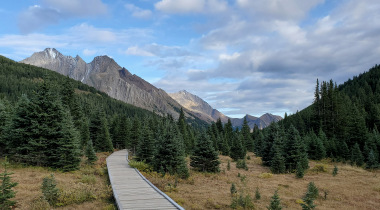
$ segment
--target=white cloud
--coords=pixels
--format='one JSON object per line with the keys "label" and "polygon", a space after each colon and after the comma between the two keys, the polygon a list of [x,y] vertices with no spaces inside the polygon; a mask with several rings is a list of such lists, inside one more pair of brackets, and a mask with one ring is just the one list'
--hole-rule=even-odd
{"label": "white cloud", "polygon": [[228,6],[228,5],[227,1],[223,0],[190,0],[192,1],[186,0],[161,0],[155,4],[155,9],[167,13],[176,14],[199,13],[210,13],[223,12],[227,10]]}
{"label": "white cloud", "polygon": [[30,7],[26,10],[21,12],[18,19],[18,25],[21,32],[25,34],[41,29],[47,26],[52,24],[56,24],[63,19],[79,17],[90,17],[99,15],[103,15],[107,13],[107,8],[105,4],[103,4],[101,0],[78,0],[74,1],[50,0],[42,0],[41,5],[35,5]]}
{"label": "white cloud", "polygon": [[91,16],[102,15],[107,13],[107,7],[102,1],[102,0],[69,0],[42,0],[43,4],[47,7],[55,8],[56,10],[64,16],[73,16],[86,17]]}
{"label": "white cloud", "polygon": [[97,50],[92,50],[85,48],[87,49],[84,49],[82,53],[84,54],[82,55],[88,56],[92,56],[96,54],[97,52]]}
{"label": "white cloud", "polygon": [[132,46],[134,47],[130,47],[124,52],[128,55],[143,56],[153,56],[155,55],[151,53],[140,48],[136,46]]}
{"label": "white cloud", "polygon": [[95,28],[94,26],[86,24],[87,23],[83,23],[75,26],[70,29],[71,32],[78,35],[78,36],[83,37],[84,40],[92,42],[106,42],[104,43],[110,42],[114,42],[118,40],[117,38],[118,38],[116,34],[111,30],[109,29],[105,29]]}
{"label": "white cloud", "polygon": [[129,11],[132,12],[132,16],[138,18],[147,19],[145,18],[150,18],[152,16],[152,12],[149,10],[142,9],[132,4],[125,4],[125,8]]}
{"label": "white cloud", "polygon": [[306,16],[310,10],[312,8],[319,4],[324,2],[326,0],[289,0],[285,1],[281,0],[237,0],[238,6],[248,12],[248,14],[252,15],[258,18],[270,19],[285,20],[294,20],[298,21]]}
{"label": "white cloud", "polygon": [[155,4],[155,8],[158,10],[168,13],[184,13],[201,12],[203,9],[205,4],[205,0],[190,0],[192,1],[186,0],[161,0]]}

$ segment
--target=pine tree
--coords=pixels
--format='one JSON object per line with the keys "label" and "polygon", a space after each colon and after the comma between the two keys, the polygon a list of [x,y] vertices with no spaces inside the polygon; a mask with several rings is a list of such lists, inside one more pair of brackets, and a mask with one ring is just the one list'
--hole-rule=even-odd
{"label": "pine tree", "polygon": [[315,208],[314,202],[313,202],[318,196],[318,189],[315,185],[314,182],[310,182],[308,185],[308,189],[304,197],[303,198],[303,203],[299,204],[301,205],[303,210],[310,210]]}
{"label": "pine tree", "polygon": [[255,198],[256,200],[260,200],[261,199],[261,195],[259,191],[259,189],[257,186],[255,193]]}
{"label": "pine tree", "polygon": [[276,174],[285,173],[286,167],[285,169],[285,164],[284,157],[283,157],[281,149],[280,150],[279,146],[275,146],[274,151],[274,156],[271,162],[271,164],[270,168],[272,172],[272,173]]}
{"label": "pine tree", "polygon": [[252,136],[250,132],[250,128],[247,120],[245,116],[244,119],[242,127],[241,132],[243,136],[243,144],[245,147],[247,151],[253,152],[253,141]]}
{"label": "pine tree", "polygon": [[43,180],[41,188],[42,189],[43,197],[51,206],[55,206],[57,202],[57,200],[59,196],[59,190],[56,186],[57,184],[55,178],[53,174],[51,174],[50,177],[44,177]]}
{"label": "pine tree", "polygon": [[222,155],[228,156],[229,154],[230,156],[230,145],[229,147],[228,142],[226,138],[224,137],[222,137],[222,142],[221,151]]}
{"label": "pine tree", "polygon": [[166,122],[163,128],[160,133],[157,143],[157,147],[156,151],[152,165],[155,170],[163,173],[178,174],[182,178],[187,178],[189,175],[186,162],[185,157],[184,147],[180,138],[180,135],[176,127]]}
{"label": "pine tree", "polygon": [[143,128],[142,129],[142,135],[137,145],[136,152],[137,159],[140,161],[145,161],[146,163],[150,163],[153,161],[154,153],[154,145],[155,143],[153,138],[152,133],[149,127],[145,124]]}
{"label": "pine tree", "polygon": [[[83,125],[81,129],[81,133],[80,131],[81,136],[80,141],[81,139],[80,145],[80,149],[83,150],[88,147],[88,143],[90,140],[90,135],[89,124],[88,120],[84,120]],[[92,142],[91,140],[91,144],[93,144]]]}
{"label": "pine tree", "polygon": [[[293,125],[291,125],[288,131],[288,139],[286,143],[286,152],[285,163],[287,170],[291,171],[291,172],[295,170],[297,166],[297,162],[302,161],[302,167],[306,167],[303,169],[306,169],[307,159],[307,155],[303,145],[300,139],[299,133]],[[304,163],[305,161],[305,154],[306,156],[306,163]]]}
{"label": "pine tree", "polygon": [[[52,153],[48,155],[47,159],[49,163],[49,165],[55,168],[59,168],[65,171],[71,171],[79,169],[80,160],[79,137],[79,135],[74,126],[70,115],[68,111],[67,111],[63,113],[63,118],[61,124],[60,136],[57,138],[58,146],[52,150]],[[51,142],[47,145],[53,145]]]}
{"label": "pine tree", "polygon": [[85,149],[85,154],[87,158],[87,162],[90,164],[92,164],[98,159],[96,155],[95,150],[94,150],[92,141],[89,139],[87,143],[86,150]]}
{"label": "pine tree", "polygon": [[6,145],[7,145],[5,140],[6,126],[8,126],[11,118],[11,110],[9,105],[8,107],[8,104],[6,100],[2,99],[0,99],[0,158],[4,153],[5,155]]}
{"label": "pine tree", "polygon": [[101,121],[100,128],[96,141],[98,144],[98,151],[102,151],[113,152],[113,147],[112,142],[108,128],[107,122],[106,118],[102,118]]}
{"label": "pine tree", "polygon": [[132,125],[130,132],[130,150],[131,148],[132,152],[136,152],[136,148],[139,141],[140,141],[141,131],[141,126],[140,119],[135,115],[133,120]]}
{"label": "pine tree", "polygon": [[301,162],[297,162],[296,171],[296,177],[299,178],[303,178],[304,176],[305,170],[302,166],[302,163]]}
{"label": "pine tree", "polygon": [[236,187],[234,183],[232,183],[231,186],[230,191],[231,195],[235,195],[237,192],[237,191]]}
{"label": "pine tree", "polygon": [[368,161],[366,163],[366,168],[371,169],[378,168],[379,166],[378,160],[377,159],[373,151],[374,150],[370,150],[368,157]]}
{"label": "pine tree", "polygon": [[13,182],[11,180],[10,174],[11,175],[14,173],[8,172],[8,168],[9,164],[7,160],[7,158],[6,157],[4,161],[2,164],[4,168],[4,169],[3,173],[0,173],[0,178],[1,182],[0,189],[0,209],[4,210],[9,209],[16,204],[16,201],[9,200],[15,197],[15,192],[11,189],[14,187],[19,183]]}
{"label": "pine tree", "polygon": [[238,134],[234,133],[233,136],[231,146],[230,157],[235,160],[242,159],[244,159],[246,155],[246,151],[242,143],[242,138],[243,138],[241,134]]}
{"label": "pine tree", "polygon": [[352,148],[351,157],[351,162],[352,164],[356,164],[358,166],[362,166],[364,163],[364,158],[358,144],[359,143],[355,143],[354,147]]}
{"label": "pine tree", "polygon": [[338,174],[338,168],[339,167],[335,166],[334,167],[332,174],[334,177]]}
{"label": "pine tree", "polygon": [[194,150],[191,156],[190,157],[190,166],[191,166],[196,169],[203,172],[219,172],[219,165],[220,163],[218,154],[215,150],[210,139],[209,138],[205,133],[202,133],[197,140],[196,143]]}
{"label": "pine tree", "polygon": [[269,210],[280,210],[282,209],[281,202],[280,204],[281,200],[278,194],[278,190],[276,190],[274,194],[271,198],[271,200],[270,205],[266,208]]}

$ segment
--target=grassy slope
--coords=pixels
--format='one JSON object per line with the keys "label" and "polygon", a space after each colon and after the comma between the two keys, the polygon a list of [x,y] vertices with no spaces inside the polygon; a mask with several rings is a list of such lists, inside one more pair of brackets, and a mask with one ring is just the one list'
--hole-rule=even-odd
{"label": "grassy slope", "polygon": [[[11,164],[9,171],[15,173],[11,176],[13,182],[18,182],[18,185],[14,189],[16,192],[16,196],[13,200],[17,200],[16,209],[46,209],[46,204],[39,199],[42,195],[41,187],[43,178],[53,173],[57,182],[57,186],[65,195],[64,201],[71,204],[58,208],[61,209],[115,209],[112,199],[113,198],[112,189],[108,184],[108,178],[105,159],[110,154],[106,153],[98,153],[97,155],[99,159],[94,166],[90,166],[83,164],[80,170],[77,171],[64,173],[46,168],[25,166]],[[75,204],[74,200],[87,195],[91,195],[89,201],[84,202],[79,204]],[[1,173],[4,168],[0,168]]]}
{"label": "grassy slope", "polygon": [[[270,173],[269,168],[261,166],[261,159],[256,157],[250,152],[251,160],[246,160],[250,170],[236,169],[235,163],[231,161],[231,170],[227,171],[227,163],[230,158],[225,156],[220,156],[221,162],[221,170],[220,174],[204,174],[192,171],[191,176],[188,180],[179,180],[176,188],[172,187],[175,183],[175,178],[170,176],[162,177],[154,173],[143,174],[153,183],[170,196],[186,209],[230,209],[231,199],[230,191],[231,183],[235,183],[239,192],[243,190],[254,198],[256,187],[260,187],[261,199],[254,202],[256,209],[266,209],[276,189],[279,189],[279,195],[283,206],[287,209],[301,209],[300,202],[306,191],[308,183],[313,181],[319,189],[319,198],[314,201],[318,209],[380,209],[380,171],[369,172],[363,169],[340,163],[337,164],[339,170],[337,176],[333,177],[332,172],[334,165],[327,160],[323,161],[327,168],[327,172],[316,172],[311,169],[316,165],[323,163],[311,161],[309,170],[305,175],[303,179],[297,179],[294,174],[286,174],[274,175],[270,178],[262,178],[262,173]],[[246,176],[245,185],[238,176],[238,172],[242,176]],[[327,200],[324,200],[324,191],[328,191]]]}

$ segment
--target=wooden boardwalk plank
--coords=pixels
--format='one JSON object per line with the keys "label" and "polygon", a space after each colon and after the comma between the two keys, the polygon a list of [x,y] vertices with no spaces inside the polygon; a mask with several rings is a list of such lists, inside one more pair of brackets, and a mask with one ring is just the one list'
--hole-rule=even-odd
{"label": "wooden boardwalk plank", "polygon": [[142,209],[146,210],[151,209],[178,209],[182,210],[184,209],[177,204],[166,195],[155,187],[148,181],[136,170],[128,165],[127,156],[127,150],[122,150],[112,153],[107,159],[107,166],[110,179],[113,190],[114,196],[119,209],[134,209],[138,210]]}

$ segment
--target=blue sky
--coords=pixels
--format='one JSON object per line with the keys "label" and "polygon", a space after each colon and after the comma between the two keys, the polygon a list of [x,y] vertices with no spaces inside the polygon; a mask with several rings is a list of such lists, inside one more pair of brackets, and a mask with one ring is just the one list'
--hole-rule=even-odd
{"label": "blue sky", "polygon": [[30,56],[34,52],[41,51],[48,47],[55,48],[65,55],[80,56],[87,62],[91,62],[94,57],[100,55],[107,55],[113,58],[119,65],[168,92],[175,92],[184,89],[203,98],[212,106],[232,117],[241,117],[247,114],[258,116],[268,112],[283,116],[285,112],[293,113],[304,108],[311,103],[316,79],[325,80],[334,79],[338,84],[380,63],[380,2],[376,0],[175,0],[19,0],[4,0],[0,7],[0,54],[18,61]]}

